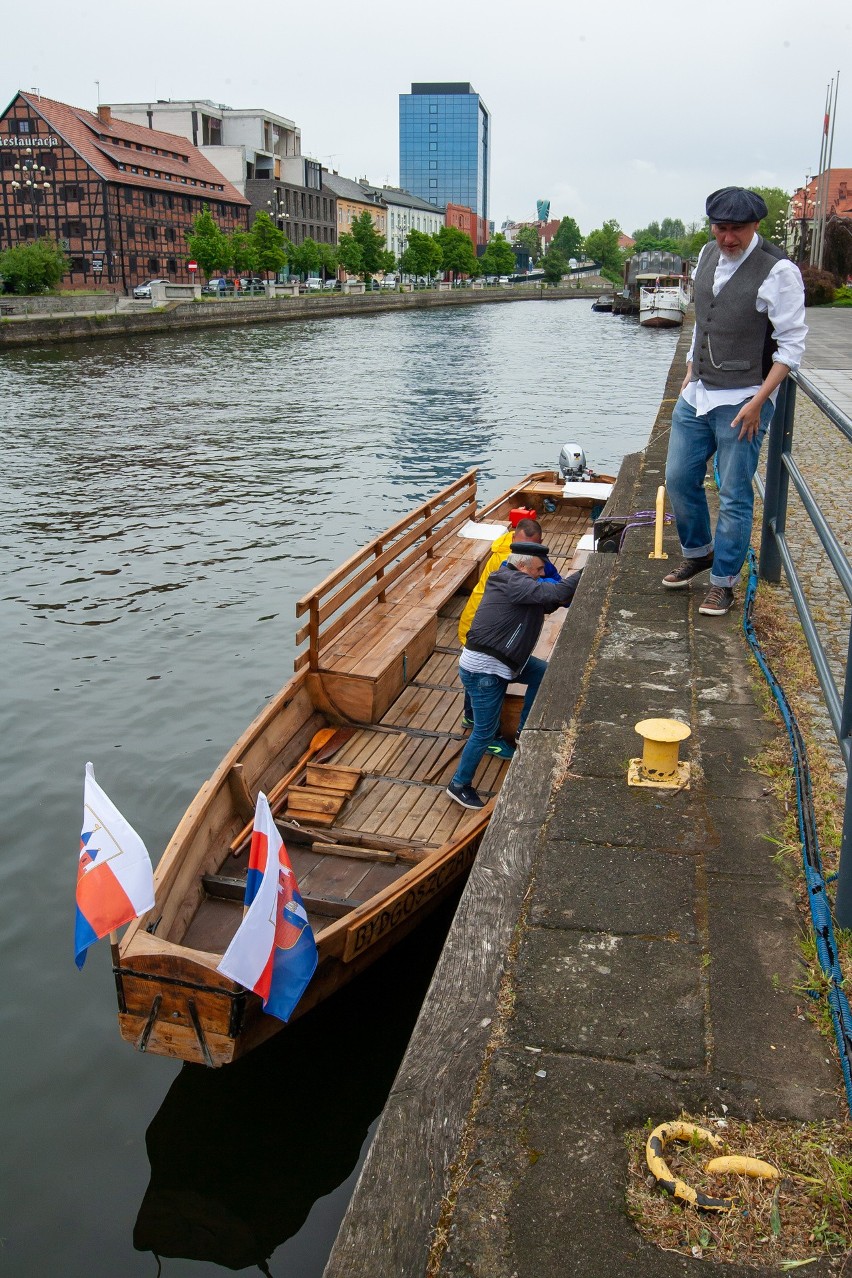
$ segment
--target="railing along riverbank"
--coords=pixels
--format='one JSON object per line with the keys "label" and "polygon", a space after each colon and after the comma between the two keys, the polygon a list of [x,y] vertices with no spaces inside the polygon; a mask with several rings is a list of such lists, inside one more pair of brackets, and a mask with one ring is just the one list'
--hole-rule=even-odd
{"label": "railing along riverbank", "polygon": [[536,300],[590,300],[599,295],[600,290],[525,285],[481,290],[466,289],[420,290],[408,293],[374,292],[353,295],[338,293],[267,299],[235,300],[175,301],[150,311],[66,316],[46,315],[30,319],[3,317],[0,321],[0,350],[17,347],[192,329],[356,316],[390,312],[509,303]]}
{"label": "railing along riverbank", "polygon": [[790,480],[823,546],[841,587],[852,604],[852,568],[836,534],[793,457],[793,434],[797,389],[802,390],[840,434],[839,445],[852,445],[852,420],[818,389],[806,373],[793,372],[780,388],[775,417],[781,428],[771,432],[768,446],[765,485],[758,480],[763,502],[759,575],[764,581],[779,583],[783,566],[848,775],[835,908],[838,926],[852,928],[852,747],[852,624],[849,635],[843,691],[837,685],[787,539],[786,526]]}

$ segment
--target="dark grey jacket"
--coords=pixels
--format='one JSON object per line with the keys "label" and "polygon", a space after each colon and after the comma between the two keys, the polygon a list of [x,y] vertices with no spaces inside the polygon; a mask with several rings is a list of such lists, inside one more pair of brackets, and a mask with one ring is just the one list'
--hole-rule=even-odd
{"label": "dark grey jacket", "polygon": [[467,636],[465,646],[471,650],[488,654],[505,663],[516,677],[525,665],[540,635],[545,615],[570,604],[580,578],[580,572],[573,573],[560,583],[530,577],[512,565],[505,563],[488,578],[484,593]]}

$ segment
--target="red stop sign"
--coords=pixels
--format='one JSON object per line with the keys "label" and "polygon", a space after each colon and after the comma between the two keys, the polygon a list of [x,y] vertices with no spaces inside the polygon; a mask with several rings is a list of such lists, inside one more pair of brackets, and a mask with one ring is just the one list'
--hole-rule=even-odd
{"label": "red stop sign", "polygon": [[197,271],[198,267],[197,262],[193,260],[194,261],[189,261],[187,265],[189,272],[193,273]]}

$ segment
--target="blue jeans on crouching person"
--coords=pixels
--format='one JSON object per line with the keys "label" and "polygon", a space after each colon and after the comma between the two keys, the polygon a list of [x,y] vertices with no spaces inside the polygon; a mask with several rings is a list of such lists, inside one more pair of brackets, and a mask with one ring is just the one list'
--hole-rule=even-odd
{"label": "blue jeans on crouching person", "polygon": [[[470,700],[474,724],[461,756],[457,770],[452,780],[457,786],[471,785],[475,772],[488,746],[499,734],[501,709],[510,682],[494,674],[474,673],[460,667],[459,673],[462,684]],[[514,682],[527,684],[519,725],[519,732],[523,728],[547,668],[547,662],[531,656]]]}

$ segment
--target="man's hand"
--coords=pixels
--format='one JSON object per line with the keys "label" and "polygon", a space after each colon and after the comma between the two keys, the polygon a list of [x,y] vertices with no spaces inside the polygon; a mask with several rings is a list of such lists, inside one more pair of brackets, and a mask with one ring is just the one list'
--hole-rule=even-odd
{"label": "man's hand", "polygon": [[738,440],[752,441],[759,430],[762,404],[754,399],[745,402],[736,416],[731,423],[731,429],[735,429],[739,426]]}

